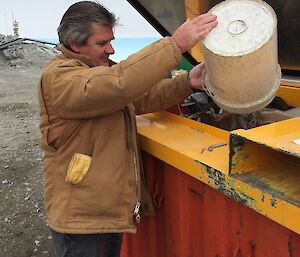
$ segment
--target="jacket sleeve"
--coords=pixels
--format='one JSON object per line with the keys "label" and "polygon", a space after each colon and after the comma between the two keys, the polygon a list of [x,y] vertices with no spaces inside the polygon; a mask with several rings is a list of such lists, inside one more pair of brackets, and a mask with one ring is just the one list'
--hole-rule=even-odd
{"label": "jacket sleeve", "polygon": [[193,93],[187,80],[187,74],[176,76],[176,77],[172,79],[164,79],[158,83],[142,96],[143,97],[138,98],[133,102],[135,109],[136,114],[141,114],[163,110],[183,101],[186,97]]}
{"label": "jacket sleeve", "polygon": [[108,114],[120,110],[128,104],[148,91],[163,78],[177,65],[181,57],[181,52],[171,38],[167,37],[148,46],[135,54],[130,56],[128,59],[110,67],[99,66],[91,68],[80,65],[74,65],[74,60],[62,62],[51,75],[50,81],[51,87],[50,92],[50,96],[55,110],[60,117],[67,119],[89,118]]}

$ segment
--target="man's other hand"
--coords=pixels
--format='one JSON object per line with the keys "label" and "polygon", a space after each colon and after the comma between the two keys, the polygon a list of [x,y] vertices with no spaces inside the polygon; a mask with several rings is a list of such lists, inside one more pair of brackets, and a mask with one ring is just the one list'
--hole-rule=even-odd
{"label": "man's other hand", "polygon": [[202,63],[201,63],[197,65],[190,71],[189,76],[190,87],[193,89],[202,89],[204,85],[205,67],[205,65],[203,61]]}

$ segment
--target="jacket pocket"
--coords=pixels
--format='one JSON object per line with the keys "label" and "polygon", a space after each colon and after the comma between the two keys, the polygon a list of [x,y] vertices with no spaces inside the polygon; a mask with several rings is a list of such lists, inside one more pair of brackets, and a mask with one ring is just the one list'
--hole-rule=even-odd
{"label": "jacket pocket", "polygon": [[[111,153],[116,146],[112,145],[108,146],[103,144],[102,140],[96,140],[91,155],[88,151],[83,152],[91,157],[91,162],[87,172],[81,181],[76,184],[72,185],[72,191],[70,194],[68,201],[68,210],[71,218],[80,219],[108,219],[124,217],[125,211],[126,211],[131,200],[132,195],[135,195],[135,187],[128,187],[128,180],[127,176],[128,170],[127,157],[122,158],[117,152],[116,156],[120,158],[108,158],[108,155],[103,155],[103,151],[104,147],[109,148]],[[126,147],[124,144],[122,148]]]}
{"label": "jacket pocket", "polygon": [[91,157],[87,155],[79,153],[75,153],[72,158],[68,167],[66,176],[65,181],[68,183],[72,184],[76,184],[82,180],[86,174],[90,166],[91,162]]}

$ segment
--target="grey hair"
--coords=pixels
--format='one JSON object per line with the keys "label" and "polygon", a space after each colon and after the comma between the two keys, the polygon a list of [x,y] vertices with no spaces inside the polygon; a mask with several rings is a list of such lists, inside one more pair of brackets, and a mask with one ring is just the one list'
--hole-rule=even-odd
{"label": "grey hair", "polygon": [[93,22],[103,25],[110,26],[112,29],[117,24],[117,19],[115,15],[107,10],[104,6],[97,2],[89,1],[82,1],[74,4],[70,6],[63,16],[59,26],[57,30],[58,31],[59,41],[62,44],[67,48],[70,49],[70,43],[73,43],[78,46],[84,46],[86,43],[89,36],[91,36],[91,32],[90,27]]}

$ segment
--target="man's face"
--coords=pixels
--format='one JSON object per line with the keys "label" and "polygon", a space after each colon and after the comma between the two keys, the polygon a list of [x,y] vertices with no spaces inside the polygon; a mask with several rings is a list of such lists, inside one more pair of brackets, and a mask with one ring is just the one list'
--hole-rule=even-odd
{"label": "man's face", "polygon": [[82,46],[77,46],[71,45],[72,50],[79,54],[85,55],[91,58],[92,63],[96,66],[110,66],[108,61],[109,55],[114,54],[115,52],[111,44],[111,42],[114,38],[113,32],[111,26],[100,25],[96,23],[91,23],[91,30],[92,34],[88,39],[86,45]]}

